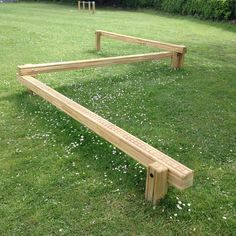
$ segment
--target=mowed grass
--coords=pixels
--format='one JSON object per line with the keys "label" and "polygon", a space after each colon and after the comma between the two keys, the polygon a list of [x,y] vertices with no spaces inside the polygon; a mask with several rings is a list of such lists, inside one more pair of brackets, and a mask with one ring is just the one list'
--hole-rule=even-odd
{"label": "mowed grass", "polygon": [[[186,17],[166,15],[150,11],[144,12],[133,12],[117,10],[98,10],[95,15],[84,12],[78,13],[76,7],[60,5],[19,3],[21,4],[0,4],[0,198],[0,235],[234,235],[236,231],[235,131],[236,41],[236,25],[208,22]],[[184,68],[178,71],[171,70],[169,60],[56,73],[41,75],[40,79],[57,90],[152,145],[194,170],[195,174],[193,187],[182,192],[170,187],[167,196],[155,208],[144,200],[145,179],[146,173],[145,169],[123,153],[39,97],[29,95],[16,79],[16,67],[21,64],[72,60],[104,57],[155,51],[155,49],[104,39],[102,52],[95,53],[95,29],[101,29],[145,38],[186,45],[188,49]]]}

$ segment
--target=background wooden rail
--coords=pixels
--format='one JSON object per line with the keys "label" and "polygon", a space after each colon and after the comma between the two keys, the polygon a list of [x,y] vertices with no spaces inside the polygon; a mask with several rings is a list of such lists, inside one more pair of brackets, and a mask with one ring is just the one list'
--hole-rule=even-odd
{"label": "background wooden rail", "polygon": [[149,61],[154,60],[158,60],[166,58],[171,58],[173,53],[169,52],[161,52],[157,53],[141,54],[125,56],[113,57],[103,58],[84,60],[75,61],[61,62],[54,63],[38,64],[31,64],[18,66],[19,74],[22,75],[33,75],[41,73],[46,73],[65,70],[69,70],[85,68],[90,67],[99,67],[120,64],[127,64],[137,62]]}
{"label": "background wooden rail", "polygon": [[167,43],[162,42],[153,40],[145,39],[131,36],[119,34],[111,32],[99,30],[96,30],[96,35],[98,38],[102,36],[103,36],[121,41],[126,42],[139,44],[153,47],[170,51],[172,51],[180,53],[186,53],[187,50],[185,46],[183,45],[179,45]]}
{"label": "background wooden rail", "polygon": [[63,95],[39,81],[31,76],[19,76],[19,81],[32,91],[45,99],[55,106],[92,130],[100,136],[108,141],[132,157],[146,167],[154,163],[158,163],[159,165],[163,166],[168,169],[168,175],[167,179],[168,183],[174,186],[179,189],[183,189],[187,188],[191,186],[193,181],[193,171],[180,163],[161,152],[127,132],[101,117]]}
{"label": "background wooden rail", "polygon": [[91,6],[92,8],[92,12],[94,15],[95,11],[95,1],[78,1],[78,10],[81,10],[81,6],[82,4],[82,8],[84,11],[86,7],[86,3],[88,6],[88,11],[91,11]]}
{"label": "background wooden rail", "polygon": [[95,35],[96,33],[96,50],[99,51],[101,50],[101,36],[104,36],[113,39],[121,41],[126,42],[144,45],[153,47],[170,51],[172,52],[172,58],[171,67],[174,68],[181,68],[183,65],[184,59],[184,55],[187,51],[187,48],[183,45],[179,45],[152,40],[135,37],[126,35],[119,34],[111,32],[99,30],[96,30]]}

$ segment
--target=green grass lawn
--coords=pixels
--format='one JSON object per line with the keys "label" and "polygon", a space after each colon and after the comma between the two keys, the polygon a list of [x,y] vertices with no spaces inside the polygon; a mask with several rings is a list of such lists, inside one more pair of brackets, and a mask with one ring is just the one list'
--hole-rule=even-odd
{"label": "green grass lawn", "polygon": [[[84,12],[78,13],[76,7],[60,5],[19,3],[21,4],[0,4],[0,198],[0,235],[236,235],[236,176],[235,143],[236,125],[235,118],[236,104],[235,100],[236,72],[236,25],[201,21],[190,17],[172,16],[150,11],[142,12],[133,12],[117,10],[98,10],[95,15]],[[189,167],[195,171],[194,186],[182,192],[170,187],[167,196],[155,207],[144,201],[144,194],[146,173],[145,169],[123,153],[39,97],[29,95],[16,79],[16,69],[19,64],[37,63],[94,58],[149,52],[155,51],[155,49],[104,39],[102,52],[95,53],[95,38],[94,31],[99,29],[167,42],[186,45],[188,49],[184,68],[177,71],[171,70],[169,60],[56,73],[41,75],[40,79],[57,90],[145,141]],[[177,208],[177,204],[182,205],[182,210]]]}

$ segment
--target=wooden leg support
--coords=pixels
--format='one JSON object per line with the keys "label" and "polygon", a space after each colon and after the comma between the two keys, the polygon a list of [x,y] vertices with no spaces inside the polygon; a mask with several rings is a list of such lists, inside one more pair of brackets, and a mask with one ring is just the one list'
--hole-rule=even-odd
{"label": "wooden leg support", "polygon": [[88,9],[90,13],[91,7],[91,2],[88,2]]}
{"label": "wooden leg support", "polygon": [[146,185],[145,197],[147,201],[151,202],[155,205],[158,201],[166,195],[168,186],[167,179],[168,169],[164,166],[158,163],[159,162],[155,162],[148,166],[147,172]]}
{"label": "wooden leg support", "polygon": [[31,95],[35,95],[35,94],[32,90],[28,89],[27,88],[27,92]]}
{"label": "wooden leg support", "polygon": [[94,15],[95,12],[95,1],[93,1],[92,4],[92,11]]}
{"label": "wooden leg support", "polygon": [[97,32],[95,33],[96,35],[96,50],[99,51],[101,50],[101,32]]}
{"label": "wooden leg support", "polygon": [[[28,88],[27,87],[27,92],[31,95],[36,95],[33,91]],[[37,76],[37,74],[33,74],[32,77],[36,78]]]}
{"label": "wooden leg support", "polygon": [[181,68],[183,66],[184,58],[184,53],[181,53],[173,52],[172,58],[171,65],[172,68],[177,69]]}

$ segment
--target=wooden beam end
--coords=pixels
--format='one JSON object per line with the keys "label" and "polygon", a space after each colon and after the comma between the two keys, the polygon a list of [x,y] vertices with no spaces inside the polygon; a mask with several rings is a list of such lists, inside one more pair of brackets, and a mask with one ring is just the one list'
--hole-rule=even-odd
{"label": "wooden beam end", "polygon": [[178,69],[182,67],[184,62],[184,57],[185,53],[183,53],[173,52],[172,54],[171,67],[174,69]]}
{"label": "wooden beam end", "polygon": [[168,168],[158,162],[153,162],[155,163],[150,164],[147,169],[146,186],[145,196],[146,200],[153,203],[153,205],[156,205],[167,193],[168,185],[167,180],[168,172]]}

